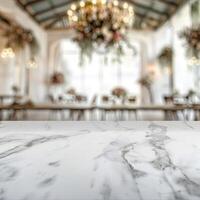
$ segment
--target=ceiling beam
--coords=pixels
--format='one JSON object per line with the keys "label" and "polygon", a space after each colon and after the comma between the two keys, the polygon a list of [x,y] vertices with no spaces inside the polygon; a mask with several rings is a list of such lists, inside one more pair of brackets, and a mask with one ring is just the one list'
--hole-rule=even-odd
{"label": "ceiling beam", "polygon": [[46,28],[44,29],[51,29],[49,28],[53,27],[53,24],[54,26],[57,22],[61,21],[64,16],[65,15],[58,17],[56,18],[44,27]]}
{"label": "ceiling beam", "polygon": [[[144,21],[148,14],[148,11],[146,11],[146,12],[142,18],[141,17],[140,21],[141,26],[144,22]],[[151,7],[153,7],[154,3],[154,1],[151,1]]]}
{"label": "ceiling beam", "polygon": [[7,19],[0,13],[0,21],[1,21],[6,24],[9,25],[11,25],[11,22]]}
{"label": "ceiling beam", "polygon": [[25,4],[24,3],[24,7],[32,6],[33,5],[44,1],[46,0],[32,0],[30,1]]}
{"label": "ceiling beam", "polygon": [[28,13],[29,16],[37,23],[38,23],[37,19],[30,13],[24,5],[25,4],[22,4],[21,0],[16,0],[17,4],[27,13]]}
{"label": "ceiling beam", "polygon": [[[69,0],[71,1],[61,3],[54,6],[54,9],[57,9],[68,5],[72,3],[73,2],[75,1],[73,0]],[[42,14],[47,12],[52,11],[52,8],[46,8],[48,9],[44,9],[39,11],[34,14],[35,17]]]}
{"label": "ceiling beam", "polygon": [[[58,13],[56,14],[53,13],[53,15],[51,15],[48,17],[46,17],[42,19],[38,20],[38,21],[40,24],[50,20],[58,17]],[[59,12],[59,17],[62,16],[66,15],[67,16],[66,12],[61,12],[60,14]]]}
{"label": "ceiling beam", "polygon": [[[173,11],[170,16],[168,20],[169,21],[170,21],[174,14],[180,10],[186,3],[190,1],[191,0],[177,0],[179,3],[179,5],[176,10]],[[163,21],[159,26],[158,28],[157,26],[157,29],[166,23],[167,23],[167,21]],[[174,0],[170,0],[172,1]]]}
{"label": "ceiling beam", "polygon": [[[178,2],[173,0],[156,0],[164,4],[175,6],[177,7],[181,2],[181,0],[178,0]],[[30,1],[24,5],[25,7],[38,3],[45,1],[46,0],[32,0]],[[77,1],[75,0],[71,0],[70,2]]]}
{"label": "ceiling beam", "polygon": [[162,0],[156,0],[159,1],[161,3],[168,5],[177,7],[179,4],[178,2],[177,4],[177,2],[173,0],[174,1]]}
{"label": "ceiling beam", "polygon": [[[60,13],[57,15],[55,15],[55,14],[45,18],[41,20],[39,20],[39,23],[44,23],[44,22],[52,19],[55,18],[57,19],[58,18],[66,16],[67,18],[67,15],[65,11],[61,13]],[[135,12],[135,14],[141,17],[144,17],[144,15],[138,12]],[[152,18],[152,17],[150,18],[156,20],[156,18]]]}
{"label": "ceiling beam", "polygon": [[[148,6],[137,3],[132,0],[125,0],[128,2],[131,4],[132,4],[136,7],[146,10],[146,11],[155,13],[159,15],[161,15],[165,17],[166,17],[166,19],[170,17],[170,14],[166,12],[162,12],[158,10]],[[60,8],[64,6],[66,6],[72,3],[72,2],[79,1],[77,0],[70,0],[70,1],[62,3],[62,4],[57,5],[52,8],[46,9],[46,11],[43,11],[43,13]],[[48,20],[56,17],[54,13],[53,15],[50,16],[37,21],[40,23],[43,23],[44,21],[48,21]],[[37,13],[33,16],[37,16],[39,14]],[[39,13],[42,14],[42,11]],[[62,16],[62,13],[61,14]]]}
{"label": "ceiling beam", "polygon": [[[21,0],[16,0],[19,5],[37,22],[41,24],[50,20],[52,21],[47,25],[47,27],[51,27],[65,16],[66,12],[64,12],[56,13],[40,20],[37,20],[37,16],[38,16],[51,11],[55,11],[55,10],[69,5],[74,2],[79,2],[79,0],[70,0],[54,5],[49,8],[43,9],[39,11],[34,14],[30,13],[27,7],[39,3],[47,1],[45,0],[31,0],[25,4],[22,3]],[[138,8],[143,9],[144,11],[153,13],[159,15],[157,16],[163,19],[158,21],[162,22],[170,18],[170,17],[173,13],[166,11],[161,11],[157,9],[152,6],[148,6],[141,3],[139,3],[134,0],[123,0],[131,4],[136,8],[135,11]],[[170,6],[174,6],[174,8],[178,8],[183,3],[189,1],[187,0],[176,0],[178,1],[170,0],[155,0],[154,2],[158,1],[159,2]],[[149,20],[152,17],[148,17]],[[142,18],[141,14],[140,17],[141,18]],[[138,15],[139,17],[139,12]],[[144,13],[143,16],[144,18]]]}
{"label": "ceiling beam", "polygon": [[[50,7],[52,8],[49,8],[43,9],[39,11],[32,15],[35,17],[39,15],[43,15],[42,14],[53,10],[54,9],[60,8],[66,6],[67,6],[72,3],[78,1],[76,0],[69,0],[71,1],[63,2],[54,6],[54,8]],[[155,12],[161,15],[169,16],[168,15],[168,13],[166,13],[168,12],[164,13],[152,8],[153,7],[148,7],[141,4],[140,4],[133,2],[131,1],[133,0],[127,0],[127,2],[130,2],[128,3],[133,4],[137,7],[138,7],[149,10],[153,12]],[[166,4],[166,1],[161,0],[157,0],[160,1]],[[176,2],[175,4],[177,5]]]}
{"label": "ceiling beam", "polygon": [[[55,17],[55,19],[48,24],[44,26],[46,30],[47,29],[50,29],[52,27],[54,27],[52,26],[58,22],[58,21],[62,20],[63,17],[66,16],[66,12],[62,12],[64,13],[61,13],[59,17]],[[163,22],[164,21],[156,18],[151,17],[147,17],[145,18],[149,21],[155,21],[153,22],[157,21],[158,23],[159,24]],[[138,12],[135,12],[135,15],[140,18],[143,18],[145,15]],[[53,19],[52,17],[51,19]]]}
{"label": "ceiling beam", "polygon": [[136,7],[146,10],[146,11],[155,13],[159,15],[165,16],[167,19],[169,17],[169,13],[165,12],[163,12],[152,7],[147,6],[143,4],[135,2],[134,0],[126,0],[126,1]]}
{"label": "ceiling beam", "polygon": [[[160,19],[162,18],[156,18],[148,16],[147,18],[150,20],[157,21],[161,21],[159,22],[164,21]],[[147,15],[143,14],[139,13],[140,12],[135,12],[135,15],[141,18],[145,17]]]}

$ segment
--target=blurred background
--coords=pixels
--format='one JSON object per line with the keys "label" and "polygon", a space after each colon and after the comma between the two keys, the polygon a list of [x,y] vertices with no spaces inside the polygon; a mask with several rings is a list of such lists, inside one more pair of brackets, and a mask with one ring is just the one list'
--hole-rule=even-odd
{"label": "blurred background", "polygon": [[7,0],[0,0],[0,120],[200,120],[200,0],[195,0],[96,0]]}

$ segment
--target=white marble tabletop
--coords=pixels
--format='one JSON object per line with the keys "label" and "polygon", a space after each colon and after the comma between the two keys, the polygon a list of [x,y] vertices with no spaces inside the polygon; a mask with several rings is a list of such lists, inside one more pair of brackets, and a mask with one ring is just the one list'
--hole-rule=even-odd
{"label": "white marble tabletop", "polygon": [[200,200],[200,122],[194,122],[186,123],[182,122],[2,122],[0,125],[0,200]]}

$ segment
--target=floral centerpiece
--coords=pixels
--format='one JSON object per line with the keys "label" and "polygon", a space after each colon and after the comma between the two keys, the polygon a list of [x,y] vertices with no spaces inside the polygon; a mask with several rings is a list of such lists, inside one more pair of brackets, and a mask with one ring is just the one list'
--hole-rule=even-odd
{"label": "floral centerpiece", "polygon": [[64,84],[65,81],[64,76],[61,72],[54,72],[50,78],[50,84],[53,85],[60,85]]}
{"label": "floral centerpiece", "polygon": [[69,25],[74,29],[76,33],[74,38],[73,38],[80,48],[81,54],[81,64],[83,64],[85,57],[91,58],[94,51],[98,53],[106,54],[111,51],[115,52],[117,60],[120,61],[120,57],[124,52],[122,43],[126,41],[126,35],[127,31],[132,27],[133,23],[134,16],[133,7],[126,3],[121,3],[116,0],[107,2],[104,0],[86,0],[76,4],[72,4],[70,10],[69,8],[67,12]]}
{"label": "floral centerpiece", "polygon": [[127,92],[124,88],[120,87],[117,87],[112,90],[112,95],[118,98],[123,98],[127,96]]}
{"label": "floral centerpiece", "polygon": [[76,90],[74,88],[70,88],[70,89],[66,91],[67,94],[75,96],[76,94]]}

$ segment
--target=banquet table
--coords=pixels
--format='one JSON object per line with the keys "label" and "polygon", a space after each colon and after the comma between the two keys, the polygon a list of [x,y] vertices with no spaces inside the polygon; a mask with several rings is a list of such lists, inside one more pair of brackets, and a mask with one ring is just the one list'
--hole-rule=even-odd
{"label": "banquet table", "polygon": [[[66,111],[79,112],[83,116],[88,110],[91,114],[96,111],[100,111],[102,116],[101,115],[101,120],[105,120],[103,116],[104,113],[120,111],[121,112],[129,112],[133,111],[136,116],[138,112],[143,111],[152,111],[163,112],[166,120],[170,120],[169,114],[170,115],[174,115],[173,121],[174,120],[178,120],[177,116],[177,112],[181,112],[184,115],[183,111],[188,110],[192,110],[194,111],[196,116],[196,120],[200,120],[200,106],[199,104],[189,105],[184,104],[176,105],[171,104],[167,105],[168,104],[162,105],[101,105],[79,104],[74,104],[54,103],[38,103],[34,104],[30,104],[19,105],[12,104],[14,105],[6,104],[0,104],[0,112],[4,111],[8,111],[10,110],[15,112],[22,111],[61,111],[59,112]],[[80,119],[84,119],[82,118],[80,117]]]}
{"label": "banquet table", "polygon": [[200,124],[196,122],[0,122],[0,199],[7,200],[200,200]]}
{"label": "banquet table", "polygon": [[180,110],[189,108],[194,109],[192,108],[199,110],[200,108],[200,104],[187,105],[185,104],[175,105],[171,104],[167,105],[168,104],[148,105],[125,105],[127,104],[121,105],[100,105],[80,104],[74,104],[56,103],[35,103],[37,104],[29,105],[16,105],[4,104],[0,104],[0,110],[13,110],[11,109],[21,110],[25,109],[26,110],[63,110],[72,109],[85,110],[90,109],[109,110],[150,110],[148,111],[156,110],[160,111],[161,110]]}
{"label": "banquet table", "polygon": [[79,104],[72,104],[54,103],[35,103],[37,104],[29,105],[16,105],[4,104],[0,104],[0,110],[71,110],[88,110],[92,109],[107,110],[131,110],[158,111],[173,111],[181,110],[189,108],[193,109],[194,107],[196,110],[200,110],[200,105],[99,105]]}
{"label": "banquet table", "polygon": [[23,98],[23,96],[17,95],[0,95],[0,102],[1,104],[4,103],[4,100],[8,100],[21,99]]}

